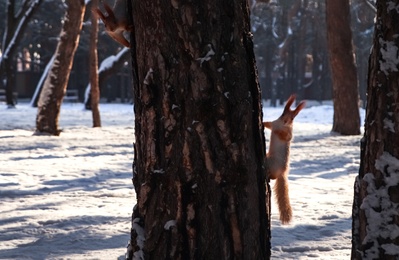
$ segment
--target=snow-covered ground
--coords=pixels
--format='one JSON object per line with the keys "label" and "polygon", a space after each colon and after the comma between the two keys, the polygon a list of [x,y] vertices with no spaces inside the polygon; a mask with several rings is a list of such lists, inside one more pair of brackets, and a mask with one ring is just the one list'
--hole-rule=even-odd
{"label": "snow-covered ground", "polygon": [[[47,136],[32,136],[37,109],[31,107],[26,103],[19,103],[16,109],[7,109],[0,103],[0,259],[115,259],[123,257],[129,236],[131,214],[135,196],[131,181],[131,167],[133,159],[134,124],[133,109],[131,105],[115,104],[101,104],[102,128],[91,128],[91,111],[84,111],[82,104],[63,104],[59,123],[63,131],[59,137]],[[294,128],[295,139],[292,145],[290,184],[290,194],[294,215],[293,223],[284,227],[279,223],[276,205],[272,202],[272,259],[349,259],[351,243],[351,209],[354,179],[359,166],[359,136],[344,137],[330,133],[333,113],[332,105],[319,105],[304,109],[296,118]],[[264,107],[264,120],[274,120],[281,114],[282,108]],[[267,140],[270,133],[266,130]]]}

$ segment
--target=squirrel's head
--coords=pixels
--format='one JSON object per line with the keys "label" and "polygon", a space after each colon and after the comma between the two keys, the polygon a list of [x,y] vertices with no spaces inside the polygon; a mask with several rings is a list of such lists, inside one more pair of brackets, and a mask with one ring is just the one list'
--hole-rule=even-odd
{"label": "squirrel's head", "polygon": [[305,107],[306,103],[305,101],[301,101],[298,105],[294,110],[291,110],[291,106],[294,102],[296,97],[295,95],[291,95],[287,101],[283,112],[280,118],[284,123],[284,125],[292,125],[294,119],[303,108]]}

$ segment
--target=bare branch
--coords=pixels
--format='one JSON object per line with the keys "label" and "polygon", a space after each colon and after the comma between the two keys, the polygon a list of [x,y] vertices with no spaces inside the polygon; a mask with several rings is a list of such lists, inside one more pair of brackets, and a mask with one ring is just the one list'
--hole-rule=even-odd
{"label": "bare branch", "polygon": [[[5,42],[7,41],[5,39],[3,43],[4,52],[3,50],[3,55],[0,59],[0,68],[2,65],[3,57],[7,57],[10,55],[17,44],[18,39],[22,37],[23,31],[25,28],[30,18],[39,5],[41,4],[42,0],[34,0],[33,2],[29,2],[30,4],[26,10],[23,8],[28,4],[28,0],[25,0],[24,5],[21,9],[25,10],[19,18],[17,22],[17,25],[9,42]],[[8,10],[9,11],[13,12],[14,6],[10,2]],[[8,13],[8,17],[9,16],[13,14]]]}
{"label": "bare branch", "polygon": [[364,1],[368,7],[370,7],[376,14],[377,10],[376,7],[369,1],[368,0],[364,0]]}

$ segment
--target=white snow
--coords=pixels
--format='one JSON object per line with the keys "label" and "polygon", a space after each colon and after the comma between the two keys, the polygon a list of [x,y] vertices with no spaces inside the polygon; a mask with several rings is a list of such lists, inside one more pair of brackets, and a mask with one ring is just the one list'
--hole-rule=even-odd
{"label": "white snow", "polygon": [[0,127],[0,259],[115,259],[123,255],[130,235],[132,209],[135,201],[135,196],[132,186],[133,137],[134,131],[133,109],[131,105],[101,105],[103,128],[91,128],[92,116],[90,111],[83,111],[83,104],[63,104],[61,110],[60,125],[63,129],[61,136],[33,136],[37,108],[32,108],[27,104],[18,104],[17,109],[6,109],[2,103],[0,107],[3,120]]}
{"label": "white snow", "polygon": [[395,127],[395,125],[393,121],[387,118],[384,118],[383,122],[384,124],[384,128],[387,129],[392,132],[395,133],[394,125]]}
{"label": "white snow", "polygon": [[[399,61],[399,53],[398,48],[395,42],[393,41],[386,41],[381,38],[379,38],[379,42],[381,46],[380,51],[382,57],[379,61],[381,69],[381,71],[383,71],[385,75],[389,75],[390,72],[394,72],[398,71]],[[397,38],[398,36],[397,35],[393,38]]]}
{"label": "white snow", "polygon": [[135,218],[133,221],[133,225],[132,227],[136,232],[139,238],[141,239],[142,243],[138,243],[138,245],[140,248],[144,247],[144,240],[145,242],[144,235],[145,235],[144,232],[143,228],[137,223],[141,220],[139,218]]}
{"label": "white snow", "polygon": [[215,53],[213,49],[211,44],[209,44],[206,46],[210,49],[209,50],[204,57],[196,58],[198,59],[195,59],[200,61],[200,67],[202,67],[203,62],[208,61],[212,58],[213,55],[215,55]]}
{"label": "white snow", "polygon": [[37,85],[36,86],[35,91],[31,100],[31,101],[30,105],[32,106],[36,105],[34,103],[37,97],[40,93],[43,86],[44,82],[46,79],[50,69],[51,68],[57,54],[58,53],[54,53],[52,57],[48,63],[47,64],[45,68]]}
{"label": "white snow", "polygon": [[[133,106],[116,104],[101,104],[103,128],[92,128],[91,111],[83,111],[83,104],[62,104],[60,126],[64,129],[59,137],[47,136],[33,136],[37,109],[20,102],[16,109],[7,109],[1,104],[0,145],[0,259],[115,259],[123,257],[130,236],[132,208],[136,199],[132,184],[132,171],[134,132]],[[272,259],[349,259],[351,244],[351,214],[354,182],[359,166],[359,145],[361,136],[338,136],[330,133],[334,108],[330,104],[305,108],[296,118],[294,124],[294,138],[291,151],[290,194],[294,217],[292,224],[285,226],[280,225],[277,209],[273,198],[272,203]],[[264,107],[264,120],[276,119],[281,113],[283,108]],[[144,242],[142,226],[133,221],[141,248]],[[172,220],[164,225],[166,229],[174,225]],[[135,253],[138,259],[142,259],[142,250]],[[265,131],[268,140],[271,132]]]}
{"label": "white snow", "polygon": [[[389,187],[399,185],[399,160],[385,151],[376,161],[375,166],[382,174],[382,184],[380,179],[377,186],[374,175],[370,173],[365,174],[363,179],[367,185],[367,194],[360,208],[364,210],[366,216],[369,221],[366,227],[367,235],[362,243],[372,245],[365,252],[364,259],[371,259],[378,258],[379,237],[393,240],[399,237],[399,227],[393,223],[393,219],[396,218],[399,207],[398,203],[394,203],[390,198],[388,192]],[[391,245],[384,245],[383,248],[387,254],[394,255],[398,255],[397,246]]]}
{"label": "white snow", "polygon": [[388,1],[387,3],[386,1],[387,7],[387,11],[389,12],[393,10],[396,10],[396,12],[399,12],[399,5],[394,3],[394,1]]}
{"label": "white snow", "polygon": [[154,72],[152,68],[150,68],[147,72],[143,82],[145,85],[149,85],[152,81],[153,77],[153,72]]}
{"label": "white snow", "polygon": [[[21,33],[23,28],[23,25],[26,24],[27,20],[31,13],[32,13],[39,3],[39,0],[35,0],[30,2],[30,4],[26,10],[24,10],[24,14],[22,16],[21,13],[23,9],[24,8],[20,8],[17,12],[16,17],[21,17],[18,21],[18,25],[17,25],[7,46],[3,46],[4,50],[4,52],[0,58],[0,66],[2,66],[3,58],[8,58],[9,55],[11,51],[15,46],[17,38]],[[11,2],[6,2],[11,5]]]}
{"label": "white snow", "polygon": [[176,226],[176,220],[169,220],[169,221],[165,223],[164,228],[164,229],[169,230],[173,227]]}
{"label": "white snow", "polygon": [[104,71],[112,67],[114,63],[116,63],[120,58],[123,55],[130,50],[128,49],[130,48],[125,47],[115,55],[112,55],[106,58],[102,61],[100,65],[99,72]]}

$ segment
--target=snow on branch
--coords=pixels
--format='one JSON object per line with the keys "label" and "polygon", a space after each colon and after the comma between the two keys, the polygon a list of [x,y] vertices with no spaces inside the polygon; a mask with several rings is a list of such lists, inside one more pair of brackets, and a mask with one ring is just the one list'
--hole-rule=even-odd
{"label": "snow on branch", "polygon": [[99,70],[99,73],[103,71],[105,71],[111,68],[112,68],[113,65],[120,60],[120,59],[125,53],[129,51],[129,48],[125,47],[119,52],[115,55],[112,55],[106,58],[101,62]]}
{"label": "snow on branch", "polygon": [[48,62],[36,87],[33,97],[32,97],[30,105],[33,107],[35,107],[40,94],[42,88],[45,80],[52,65],[53,64],[57,53],[55,52],[49,62]]}
{"label": "snow on branch", "polygon": [[0,68],[2,65],[3,57],[7,59],[12,49],[15,46],[17,38],[20,37],[21,32],[25,24],[27,23],[28,19],[36,7],[40,4],[42,0],[35,0],[31,2],[30,1],[30,5],[28,5],[28,0],[24,0],[23,6],[17,16],[18,18],[18,25],[15,30],[11,39],[7,46],[4,46],[5,49],[3,54],[0,58]]}
{"label": "snow on branch", "polygon": [[[115,55],[112,55],[104,59],[100,64],[98,72],[100,80],[101,80],[102,76],[111,72],[112,68],[120,62],[121,62],[122,57],[129,51],[129,48],[125,47]],[[85,97],[84,101],[85,105],[88,102],[90,93],[90,83],[89,83],[86,88],[85,93]]]}
{"label": "snow on branch", "polygon": [[377,11],[376,7],[369,1],[368,0],[364,0],[364,1],[369,8],[376,13]]}
{"label": "snow on branch", "polygon": [[40,0],[24,0],[22,4],[20,5],[22,6],[17,13],[15,17],[15,18],[19,20],[20,19],[24,16],[25,13],[29,12],[29,9],[33,6],[37,5],[42,1]]}

